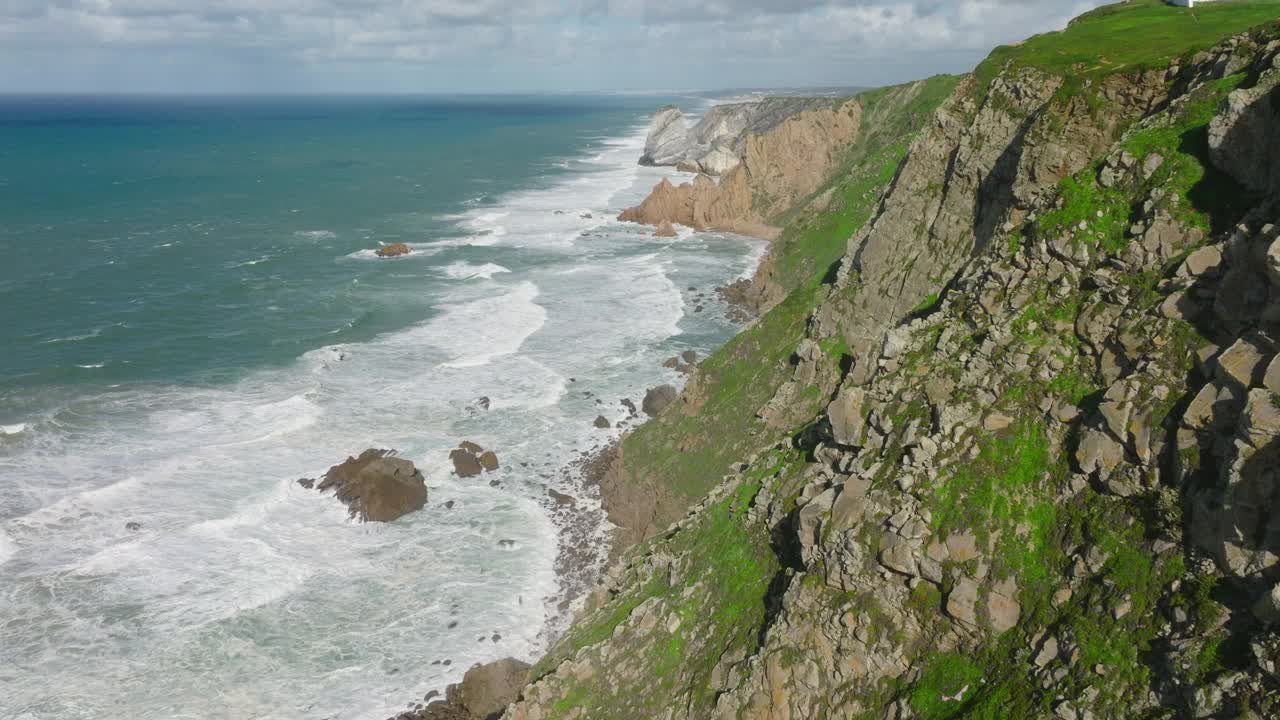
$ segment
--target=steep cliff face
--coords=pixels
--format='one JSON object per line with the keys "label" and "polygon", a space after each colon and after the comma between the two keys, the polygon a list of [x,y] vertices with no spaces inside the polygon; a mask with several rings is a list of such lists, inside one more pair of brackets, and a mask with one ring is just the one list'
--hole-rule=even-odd
{"label": "steep cliff face", "polygon": [[[787,230],[775,240],[749,293],[757,301],[767,295],[788,297],[712,357],[699,364],[678,404],[625,438],[603,482],[606,508],[618,528],[618,546],[625,547],[658,531],[679,517],[714,485],[730,462],[789,429],[783,415],[798,418],[812,417],[840,376],[838,348],[811,342],[802,345],[810,311],[827,290],[822,281],[843,253],[848,239],[869,217],[911,142],[958,81],[956,77],[941,77],[861,94],[856,100],[876,125],[862,125],[856,138],[843,148],[828,178],[790,211]],[[780,387],[794,377],[818,386],[802,392],[768,426],[756,415]]]}
{"label": "steep cliff face", "polygon": [[[835,185],[829,172],[795,206],[768,273],[787,293],[748,331],[703,365],[676,406],[627,440],[615,478],[645,510],[630,538],[650,537],[608,573],[575,627],[535,669],[508,718],[650,718],[1269,717],[1280,714],[1280,234],[1274,138],[1280,136],[1275,90],[1280,74],[1280,28],[1273,25],[1222,41],[1233,6],[1200,17],[1191,51],[1092,72],[1065,73],[1056,58],[1124,12],[1166,20],[1158,3],[1120,5],[1087,17],[1067,32],[1000,53],[959,85],[920,130],[902,134],[910,149],[866,201],[867,220],[823,194]],[[802,241],[810,206],[847,214],[839,271],[796,283],[797,264],[780,250],[826,246]],[[683,497],[703,497],[683,518],[671,511]]]}
{"label": "steep cliff face", "polygon": [[811,97],[770,97],[759,101],[721,104],[711,106],[692,128],[688,127],[682,112],[674,106],[667,106],[655,113],[648,130],[644,152],[639,162],[643,165],[674,166],[711,175],[721,175],[738,165],[745,152],[747,137],[767,133],[787,119],[809,109],[830,108],[833,103],[832,99]]}
{"label": "steep cliff face", "polygon": [[843,151],[855,139],[860,123],[862,105],[855,100],[836,104],[829,100],[814,100],[789,98],[760,104],[773,109],[759,114],[750,126],[743,122],[744,131],[734,136],[733,155],[742,159],[722,176],[718,183],[705,174],[676,187],[664,179],[639,206],[625,210],[618,219],[655,225],[665,221],[703,230],[721,230],[772,238],[781,230],[771,224],[773,218],[793,208],[800,199],[810,194],[830,175]]}

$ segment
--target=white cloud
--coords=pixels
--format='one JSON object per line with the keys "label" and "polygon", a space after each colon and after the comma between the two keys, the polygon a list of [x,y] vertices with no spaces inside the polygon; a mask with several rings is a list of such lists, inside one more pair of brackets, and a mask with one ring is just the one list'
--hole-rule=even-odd
{"label": "white cloud", "polygon": [[[1102,1],[918,0],[524,0],[0,0],[0,90],[108,82],[108,89],[154,89],[165,84],[221,90],[227,82],[242,82],[247,66],[258,68],[247,89],[288,89],[272,86],[304,81],[314,89],[460,89],[486,83],[484,89],[694,86],[792,84],[873,84],[934,72],[964,70],[993,45],[1059,26],[1071,16]],[[134,87],[142,77],[153,87]]]}

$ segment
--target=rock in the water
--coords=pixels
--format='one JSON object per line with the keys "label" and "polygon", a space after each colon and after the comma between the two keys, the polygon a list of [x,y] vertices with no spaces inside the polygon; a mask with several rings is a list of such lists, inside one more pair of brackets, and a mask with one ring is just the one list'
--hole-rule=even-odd
{"label": "rock in the water", "polygon": [[125,524],[126,529],[130,531],[136,532],[142,530],[142,523],[135,521],[131,521]]}
{"label": "rock in the water", "polygon": [[411,249],[406,243],[393,243],[381,247],[376,251],[376,255],[380,257],[385,258],[407,255],[411,253]]}
{"label": "rock in the water", "polygon": [[313,478],[301,478],[296,481],[300,486],[306,489],[314,489],[315,479]]}
{"label": "rock in the water", "polygon": [[656,417],[677,398],[677,390],[671,385],[662,385],[648,390],[642,403],[642,408],[645,413],[651,417]]}
{"label": "rock in the water", "polygon": [[453,463],[455,472],[458,476],[463,478],[476,476],[483,472],[483,468],[480,464],[478,457],[463,449],[459,448],[451,451],[449,457]]}
{"label": "rock in the water", "polygon": [[410,461],[395,456],[394,450],[368,449],[357,458],[351,458],[330,468],[316,488],[321,491],[333,490],[336,497],[348,506],[351,516],[364,521],[388,522],[422,508],[428,500],[424,477]]}
{"label": "rock in the water", "polygon": [[498,458],[493,451],[487,450],[478,444],[470,441],[462,441],[458,447],[450,452],[449,457],[454,466],[455,473],[460,477],[473,477],[484,472],[497,470],[499,466]]}
{"label": "rock in the water", "polygon": [[609,420],[603,416],[597,416],[594,422],[594,427],[601,429],[607,429],[611,427],[611,424]]}
{"label": "rock in the water", "polygon": [[658,225],[654,235],[656,237],[677,237],[678,234],[671,222],[669,220],[663,219]]}
{"label": "rock in the water", "polygon": [[548,496],[552,498],[558,506],[574,506],[576,503],[576,499],[572,496],[558,491],[552,488],[547,489]]}

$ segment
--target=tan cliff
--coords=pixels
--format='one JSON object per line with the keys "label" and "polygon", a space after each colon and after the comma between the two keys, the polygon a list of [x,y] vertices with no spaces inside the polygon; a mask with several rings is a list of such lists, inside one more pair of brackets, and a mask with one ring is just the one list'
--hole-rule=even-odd
{"label": "tan cliff", "polygon": [[658,226],[665,221],[700,230],[720,230],[771,239],[781,231],[771,223],[800,199],[813,192],[831,172],[843,150],[858,133],[861,117],[861,105],[854,99],[835,106],[805,110],[790,117],[761,134],[747,134],[744,139],[741,162],[722,176],[718,183],[709,176],[699,175],[691,182],[674,185],[667,179],[662,180],[639,206],[625,210],[619,216],[620,220]]}

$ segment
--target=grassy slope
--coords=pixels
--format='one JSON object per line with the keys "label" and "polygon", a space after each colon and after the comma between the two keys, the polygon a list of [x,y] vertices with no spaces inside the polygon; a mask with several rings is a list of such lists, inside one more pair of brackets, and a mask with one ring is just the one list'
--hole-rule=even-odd
{"label": "grassy slope", "polygon": [[[754,416],[792,372],[788,359],[802,338],[808,316],[820,300],[822,278],[845,251],[847,241],[868,220],[879,194],[892,178],[915,134],[959,80],[953,76],[941,76],[922,81],[912,93],[903,93],[903,86],[872,91],[861,96],[867,109],[863,132],[832,178],[818,193],[834,192],[829,209],[817,214],[796,213],[780,238],[780,280],[790,293],[785,300],[701,364],[702,384],[707,399],[701,411],[691,418],[673,411],[641,427],[624,441],[627,470],[646,478],[658,479],[678,496],[693,503],[720,480],[728,465],[761,444],[762,423]],[[808,398],[815,413],[822,404],[823,397]]]}
{"label": "grassy slope", "polygon": [[[1174,579],[1183,578],[1183,589],[1169,602],[1187,607],[1194,622],[1207,628],[1194,676],[1201,677],[1221,671],[1220,638],[1213,632],[1212,577],[1187,578],[1180,554],[1154,558],[1139,545],[1159,521],[1177,524],[1177,508],[1164,507],[1158,493],[1126,499],[1090,494],[1085,500],[1058,506],[1054,501],[1068,471],[1066,457],[1050,451],[1039,425],[1039,401],[1047,394],[1080,402],[1102,386],[1094,368],[1076,360],[1071,322],[1098,298],[1083,289],[1068,299],[1036,295],[1015,324],[1017,341],[1025,352],[1053,344],[1070,363],[1050,384],[1031,378],[1005,378],[1012,387],[1000,409],[1018,421],[1005,432],[978,432],[974,459],[939,482],[930,501],[937,528],[978,526],[1003,532],[991,570],[1019,576],[1024,622],[972,655],[924,656],[916,679],[882,689],[886,697],[901,693],[923,719],[1033,717],[1047,714],[1053,695],[1077,696],[1096,682],[1095,666],[1112,679],[1101,701],[1122,709],[1130,693],[1146,693],[1148,669],[1143,657],[1153,641],[1155,602]],[[934,79],[908,121],[871,143],[865,137],[829,185],[837,198],[826,215],[793,217],[782,239],[781,277],[795,286],[787,300],[703,363],[708,399],[697,417],[670,415],[642,427],[626,441],[630,467],[663,480],[680,495],[696,499],[720,478],[727,464],[761,443],[754,414],[789,373],[786,360],[803,334],[806,317],[822,295],[821,278],[871,212],[873,199],[897,165],[918,125],[956,84],[954,78]],[[733,513],[745,495],[718,504],[697,526],[671,539],[715,589],[699,607],[680,610],[711,644],[626,647],[628,653],[652,653],[653,676],[637,680],[648,689],[575,686],[553,710],[556,716],[574,709],[601,709],[620,699],[669,697],[674,669],[701,680],[721,648],[748,644],[762,616],[764,580],[778,568],[760,536],[742,530]],[[1008,62],[1067,73],[1076,62],[1099,74],[1167,62],[1280,15],[1280,1],[1224,2],[1189,12],[1149,0],[1100,9],[1081,18],[1067,32],[1037,37],[1018,47],[998,49],[977,71],[989,78]],[[1167,122],[1131,135],[1124,145],[1140,159],[1159,151],[1166,164],[1143,188],[1107,191],[1096,184],[1096,166],[1063,181],[1064,208],[1027,231],[1049,233],[1085,220],[1102,251],[1123,249],[1122,227],[1110,225],[1155,186],[1166,187],[1184,199],[1179,219],[1208,229],[1239,209],[1210,192],[1220,183],[1205,159],[1204,126],[1226,93],[1241,80],[1235,76],[1202,90]],[[657,585],[624,593],[580,624],[538,669],[538,676],[583,645],[606,639],[636,605],[653,596],[683,597],[684,589]],[[1026,673],[1029,637],[1043,627],[1076,639],[1082,654],[1074,672],[1047,694]],[[1088,537],[1110,555],[1097,580],[1064,605],[1050,600],[1072,549]],[[1176,370],[1193,363],[1194,330],[1179,326],[1163,360]],[[1154,277],[1135,277],[1136,303],[1157,303]],[[1121,597],[1131,598],[1133,609],[1121,619],[1101,611]],[[936,618],[941,594],[922,598],[918,612]],[[780,458],[783,478],[798,471],[798,457]],[[711,699],[700,684],[691,704],[704,707]],[[962,704],[943,702],[967,686]],[[674,448],[681,438],[694,440],[683,453]],[[921,373],[946,371],[921,362]],[[870,108],[878,98],[863,96]],[[910,362],[900,372],[915,372]]]}
{"label": "grassy slope", "polygon": [[1055,74],[1075,76],[1103,75],[1125,70],[1166,66],[1173,60],[1211,47],[1223,38],[1277,18],[1280,14],[1280,0],[1220,0],[1190,9],[1170,6],[1161,0],[1134,0],[1130,2],[1105,6],[1080,16],[1065,31],[1034,36],[1021,44],[997,47],[975,72],[987,81],[1009,62],[1016,66],[1032,66]]}

